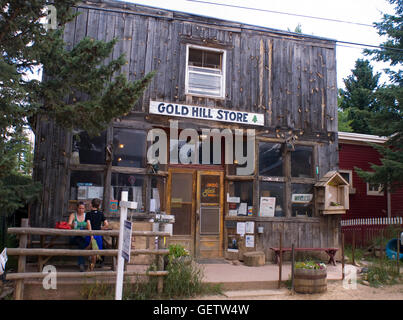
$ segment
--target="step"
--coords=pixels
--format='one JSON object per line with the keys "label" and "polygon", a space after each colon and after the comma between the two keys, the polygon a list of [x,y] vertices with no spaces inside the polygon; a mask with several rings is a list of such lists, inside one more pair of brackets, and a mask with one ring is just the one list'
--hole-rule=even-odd
{"label": "step", "polygon": [[276,289],[273,289],[269,290],[246,290],[228,291],[224,291],[222,294],[228,298],[235,298],[239,299],[248,297],[252,298],[253,297],[262,297],[278,295],[287,295],[289,294],[289,290],[285,289],[280,289],[274,290]]}

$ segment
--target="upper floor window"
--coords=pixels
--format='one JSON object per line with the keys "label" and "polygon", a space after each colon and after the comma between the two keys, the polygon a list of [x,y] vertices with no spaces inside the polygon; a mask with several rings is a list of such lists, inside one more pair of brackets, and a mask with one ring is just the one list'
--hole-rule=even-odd
{"label": "upper floor window", "polygon": [[225,60],[226,54],[225,50],[209,48],[191,45],[187,45],[187,61],[186,84],[186,94],[198,95],[219,98],[225,98]]}
{"label": "upper floor window", "polygon": [[382,184],[374,183],[366,183],[367,187],[367,195],[383,196],[384,194],[383,190],[382,189]]}

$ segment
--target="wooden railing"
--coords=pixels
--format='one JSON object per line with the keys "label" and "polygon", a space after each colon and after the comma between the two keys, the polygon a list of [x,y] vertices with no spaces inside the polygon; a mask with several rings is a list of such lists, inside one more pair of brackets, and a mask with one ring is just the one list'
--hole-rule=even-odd
{"label": "wooden railing", "polygon": [[[8,228],[8,234],[15,234],[19,236],[19,248],[7,248],[7,254],[10,256],[18,256],[18,268],[17,273],[6,273],[6,280],[12,280],[16,281],[14,296],[15,300],[19,300],[23,299],[24,289],[24,280],[28,279],[43,278],[47,276],[47,273],[37,272],[26,272],[26,256],[46,257],[57,256],[92,256],[96,255],[111,256],[116,259],[118,255],[118,249],[92,250],[64,249],[28,248],[28,235],[39,235],[42,239],[46,236],[84,236],[95,235],[110,236],[114,238],[119,238],[119,230],[73,230],[42,228],[36,228],[28,227],[28,219],[22,219],[21,228]],[[143,254],[148,254],[157,256],[157,271],[140,272],[136,271],[125,271],[124,276],[154,276],[158,277],[158,292],[161,293],[163,289],[163,277],[169,273],[164,270],[164,261],[163,256],[168,254],[169,250],[164,248],[165,244],[164,237],[168,237],[172,235],[167,232],[139,231],[133,231],[131,236],[154,237],[158,237],[158,249],[131,249],[131,256]],[[57,278],[77,278],[100,277],[116,277],[116,268],[112,271],[69,272],[57,272]]]}

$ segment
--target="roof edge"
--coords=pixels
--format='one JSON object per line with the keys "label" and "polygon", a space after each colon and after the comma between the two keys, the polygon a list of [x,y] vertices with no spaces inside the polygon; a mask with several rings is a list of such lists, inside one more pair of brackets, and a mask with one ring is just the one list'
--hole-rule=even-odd
{"label": "roof edge", "polygon": [[383,144],[384,143],[388,140],[388,137],[365,134],[358,133],[342,132],[338,132],[338,138],[341,143],[341,139],[342,140],[346,142],[367,142]]}

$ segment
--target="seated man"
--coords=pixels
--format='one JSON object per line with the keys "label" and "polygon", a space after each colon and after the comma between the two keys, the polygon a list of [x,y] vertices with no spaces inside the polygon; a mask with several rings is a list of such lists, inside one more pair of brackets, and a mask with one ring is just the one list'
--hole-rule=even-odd
{"label": "seated man", "polygon": [[[101,199],[96,198],[91,201],[91,211],[86,213],[86,220],[88,224],[88,230],[97,230],[108,229],[109,224],[104,215],[102,211],[99,210],[101,202]],[[99,249],[102,250],[103,246],[103,241],[102,236],[98,235],[93,236],[86,236],[87,245],[91,243],[92,239],[95,239]],[[96,260],[96,256],[92,256],[91,259],[90,270],[93,270]]]}

